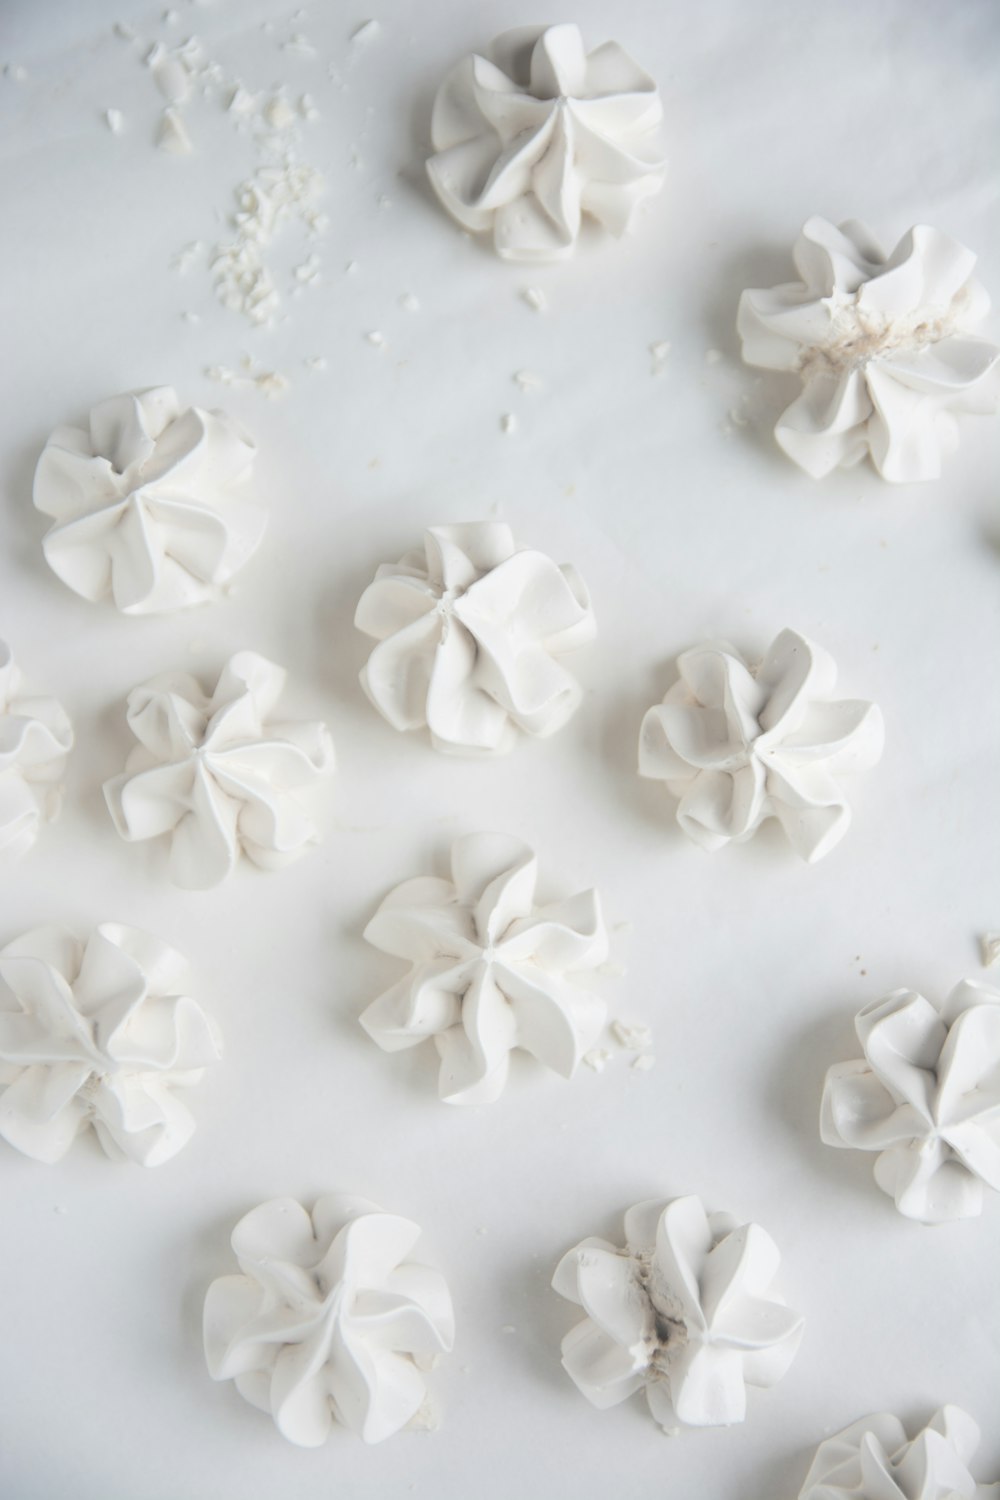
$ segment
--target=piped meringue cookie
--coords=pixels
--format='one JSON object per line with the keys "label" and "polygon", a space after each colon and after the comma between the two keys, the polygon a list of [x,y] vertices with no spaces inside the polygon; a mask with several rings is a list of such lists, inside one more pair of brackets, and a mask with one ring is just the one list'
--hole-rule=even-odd
{"label": "piped meringue cookie", "polygon": [[54,521],[42,544],[46,560],[58,577],[85,600],[110,599],[125,614],[165,612],[215,600],[257,549],[266,525],[266,510],[246,490],[256,446],[234,419],[221,410],[183,409],[172,387],[159,387],[112,397],[91,409],[87,428],[62,426],[51,434],[36,467],[33,497],[36,508]]}
{"label": "piped meringue cookie", "polygon": [[0,1136],[32,1158],[50,1164],[63,1159],[79,1133],[91,1125],[107,1156],[149,1167],[168,1161],[188,1142],[196,1122],[174,1092],[200,1082],[205,1068],[220,1060],[220,1041],[216,1027],[189,993],[191,980],[185,958],[142,930],[104,922],[83,941],[64,929],[52,927],[33,930],[0,950],[0,1104]]}
{"label": "piped meringue cookie", "polygon": [[276,1199],[254,1209],[236,1224],[231,1240],[242,1274],[220,1277],[209,1287],[204,1308],[204,1347],[210,1376],[217,1381],[232,1379],[246,1402],[270,1414],[283,1437],[303,1447],[321,1446],[336,1421],[373,1444],[393,1435],[418,1415],[427,1397],[425,1374],[454,1344],[454,1319],[450,1294],[442,1273],[408,1259],[421,1233],[417,1225],[362,1198],[336,1193],[318,1199],[311,1214],[293,1198]]}
{"label": "piped meringue cookie", "polygon": [[467,231],[492,234],[496,253],[511,261],[551,261],[571,256],[576,246],[585,214],[619,237],[628,230],[639,202],[661,190],[665,171],[659,129],[664,110],[655,83],[616,42],[607,42],[588,54],[576,24],[514,29],[496,38],[483,53],[467,56],[447,75],[436,96],[430,127],[435,154],[427,163],[429,178],[443,206]]}
{"label": "piped meringue cookie", "polygon": [[939,1410],[919,1433],[909,1440],[903,1424],[893,1415],[882,1413],[862,1419],[820,1444],[798,1500],[1000,1500],[1000,1484],[977,1484],[968,1467],[980,1443],[980,1427],[962,1409],[948,1405]]}
{"label": "piped meringue cookie", "polygon": [[562,1364],[582,1393],[600,1410],[617,1405],[643,1390],[653,1417],[663,1428],[728,1426],[746,1419],[746,1386],[771,1387],[786,1373],[798,1349],[804,1321],[770,1290],[781,1257],[771,1237],[756,1224],[740,1225],[729,1214],[708,1214],[700,1198],[691,1196],[640,1203],[625,1214],[625,1247],[588,1237],[562,1258],[552,1282],[556,1291],[588,1313],[562,1341]]}
{"label": "piped meringue cookie", "polygon": [[53,698],[24,694],[21,677],[8,644],[0,639],[0,861],[23,854],[34,845],[41,825],[57,817],[62,799],[61,781],[74,740],[72,725],[62,705]]}
{"label": "piped meringue cookie", "polygon": [[778,443],[791,458],[816,479],[870,456],[883,479],[898,482],[933,479],[940,475],[943,455],[958,443],[958,415],[995,413],[1000,397],[1000,347],[975,335],[990,309],[989,295],[972,274],[977,256],[950,236],[924,225],[911,229],[887,257],[865,225],[851,220],[838,227],[818,216],[805,223],[792,255],[801,280],[768,289],[748,289],[741,294],[737,322],[745,364],[800,375],[804,390],[779,418],[775,431]]}
{"label": "piped meringue cookie", "polygon": [[729,643],[709,642],[678,657],[679,679],[643,719],[639,744],[639,774],[662,782],[678,801],[677,820],[687,835],[708,851],[751,838],[766,819],[776,817],[795,851],[810,864],[830,852],[846,833],[852,815],[839,776],[872,768],[881,757],[884,737],[882,716],[875,705],[862,701],[833,699],[837,668],[829,653],[788,628],[776,637],[760,665],[752,666]]}
{"label": "piped meringue cookie", "polygon": [[1000,991],[977,981],[963,980],[939,1007],[912,990],[900,989],[864,1007],[854,1021],[864,1058],[833,1065],[826,1075],[821,1112],[820,1135],[827,1145],[877,1152],[874,1179],[903,1215],[931,1225],[980,1215],[984,1186],[1000,1191]]}
{"label": "piped meringue cookie", "polygon": [[406,882],[386,896],[363,936],[377,949],[411,963],[410,972],[365,1009],[360,1023],[386,1052],[410,1048],[433,1036],[440,1057],[439,1096],[451,1104],[479,1104],[496,1101],[506,1085],[512,1051],[520,1048],[566,1079],[600,1036],[606,1015],[606,1003],[579,980],[606,962],[609,939],[596,890],[587,890],[560,902],[536,904],[537,860],[532,850],[518,839],[500,834],[474,834],[456,840],[451,851],[451,879],[424,876]]}
{"label": "piped meringue cookie", "polygon": [[208,889],[230,876],[242,852],[260,869],[280,869],[320,839],[308,805],[308,793],[334,765],[333,742],[324,722],[286,721],[275,716],[287,673],[255,652],[244,651],[232,656],[209,695],[198,680],[185,672],[167,672],[132,690],[127,701],[127,722],[138,743],[129,754],[124,772],[104,783],[104,795],[118,834],[130,843],[165,836],[170,840],[169,874],[176,885],[190,889]]}
{"label": "piped meringue cookie", "polygon": [[429,727],[434,748],[447,752],[488,755],[510,752],[520,730],[535,737],[550,737],[568,721],[582,700],[582,688],[555,658],[594,639],[596,627],[587,589],[572,566],[558,565],[541,552],[517,549],[508,525],[486,521],[429,528],[422,549],[406,554],[398,563],[381,565],[357,606],[355,625],[378,642],[360,676],[365,693],[387,722],[402,732]]}

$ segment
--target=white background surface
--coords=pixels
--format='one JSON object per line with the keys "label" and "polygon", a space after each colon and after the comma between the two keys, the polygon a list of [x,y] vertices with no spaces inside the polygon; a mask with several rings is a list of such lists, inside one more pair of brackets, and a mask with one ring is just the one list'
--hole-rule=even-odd
{"label": "white background surface", "polygon": [[[0,449],[3,502],[0,625],[34,685],[62,698],[78,728],[65,814],[2,886],[0,941],[42,922],[142,924],[187,952],[227,1040],[226,1062],[191,1098],[201,1129],[175,1162],[149,1173],[109,1163],[87,1138],[55,1169],[0,1150],[0,1492],[5,1500],[320,1497],[696,1496],[696,1500],[775,1500],[794,1496],[821,1437],[874,1408],[922,1421],[944,1400],[964,1404],[984,1426],[981,1478],[1000,1476],[1000,1202],[974,1222],[931,1231],[900,1219],[871,1181],[872,1158],[822,1148],[815,1127],[824,1068],[855,1052],[851,1019],[859,1005],[900,984],[940,997],[961,975],[979,976],[976,934],[1000,926],[997,846],[999,423],[973,422],[940,483],[891,489],[866,468],[813,484],[775,450],[769,429],[788,392],[740,366],[732,328],[739,289],[787,278],[792,239],[808,214],[866,218],[890,244],[915,221],[936,224],[980,251],[982,279],[1000,295],[999,9],[994,3],[577,3],[574,13],[592,46],[613,33],[661,82],[671,169],[631,242],[595,241],[570,265],[518,270],[462,236],[431,202],[421,175],[434,84],[459,55],[511,25],[548,19],[512,0],[310,4],[299,22],[271,0],[179,6],[178,26],[162,24],[158,5],[6,2],[0,14],[0,59],[25,66],[26,80],[0,79],[4,317]],[[462,1112],[436,1102],[433,1051],[385,1057],[357,1027],[360,1008],[400,971],[360,941],[362,924],[389,886],[443,862],[452,836],[484,825],[530,838],[556,891],[598,883],[612,918],[632,922],[628,977],[611,988],[615,1009],[655,1026],[657,1066],[640,1074],[623,1058],[568,1085],[525,1065],[499,1105]],[[238,1216],[269,1196],[357,1190],[422,1223],[426,1256],[448,1272],[459,1315],[457,1350],[433,1377],[443,1425],[369,1449],[340,1429],[322,1451],[299,1451],[203,1368],[199,1312],[208,1281],[233,1267],[227,1235]],[[495,513],[520,540],[576,564],[591,588],[602,635],[575,663],[589,696],[569,728],[500,762],[456,763],[383,725],[356,686],[366,647],[350,626],[355,600],[379,561],[401,555],[430,523]],[[558,1256],[586,1233],[616,1233],[630,1202],[689,1191],[765,1225],[783,1248],[782,1290],[808,1319],[792,1375],[752,1401],[742,1429],[665,1438],[640,1402],[593,1412],[559,1368],[558,1343],[576,1312],[547,1289]],[[109,393],[164,381],[198,404],[226,404],[255,432],[272,513],[268,541],[227,603],[186,616],[130,620],[78,600],[45,569],[29,480],[46,432]],[[679,649],[722,634],[756,655],[788,623],[830,648],[846,694],[879,701],[888,727],[883,765],[855,785],[856,826],[830,859],[808,870],[773,835],[711,857],[684,842],[663,792],[633,774],[637,728]],[[129,747],[121,705],[130,686],[169,666],[214,672],[243,645],[291,668],[290,706],[331,722],[340,764],[323,847],[277,877],[245,869],[219,891],[188,895],[166,884],[163,852],[116,841],[99,790]],[[171,43],[194,31],[229,74],[313,93],[323,120],[304,129],[301,154],[328,175],[322,284],[286,304],[287,322],[258,332],[216,304],[206,272],[169,269],[181,245],[215,238],[253,153],[214,103],[187,110],[197,154],[173,159],[151,147],[161,102],[135,48],[110,33],[115,18]],[[247,350],[293,382],[283,400],[219,389],[202,372]],[[373,13],[382,34],[350,64],[349,32]],[[305,252],[294,235],[275,248],[283,287]],[[546,390],[524,396],[510,378],[523,367],[542,375]],[[517,294],[525,284],[544,287],[551,309],[539,316]],[[293,30],[317,44],[315,59],[279,49]],[[649,343],[672,343],[664,374],[651,375]],[[117,138],[101,120],[108,106],[127,117]],[[746,395],[749,427],[727,420]]]}

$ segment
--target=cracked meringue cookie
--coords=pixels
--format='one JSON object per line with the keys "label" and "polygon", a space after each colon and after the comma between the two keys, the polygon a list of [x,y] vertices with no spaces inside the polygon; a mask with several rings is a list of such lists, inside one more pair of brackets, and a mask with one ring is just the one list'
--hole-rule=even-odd
{"label": "cracked meringue cookie", "polygon": [[820,1126],[822,1141],[831,1146],[879,1152],[873,1172],[877,1183],[905,1216],[931,1225],[980,1215],[984,1186],[1000,1191],[1000,990],[967,979],[958,984],[939,1008],[916,992],[900,989],[864,1007],[854,1021],[864,1058],[833,1065],[826,1075]]}
{"label": "cracked meringue cookie", "polygon": [[311,790],[334,766],[333,743],[326,725],[318,721],[284,721],[275,714],[287,675],[282,668],[249,650],[233,655],[210,695],[194,677],[184,672],[167,672],[132,690],[127,701],[127,722],[138,743],[128,756],[125,771],[104,784],[105,799],[118,834],[129,843],[169,835],[169,874],[176,885],[189,889],[208,889],[230,876],[241,853],[261,869],[279,869],[320,839],[306,801]]}
{"label": "cracked meringue cookie", "polygon": [[510,528],[493,522],[433,527],[426,532],[422,549],[406,554],[399,563],[381,565],[357,606],[355,626],[378,642],[361,674],[362,687],[375,708],[392,727],[404,732],[428,727],[434,747],[445,752],[488,755],[510,752],[520,730],[535,737],[550,737],[570,719],[582,700],[582,688],[555,658],[593,640],[597,630],[587,590],[575,570],[533,550],[517,550]]}
{"label": "cracked meringue cookie", "polygon": [[959,242],[931,227],[916,226],[887,257],[866,227],[852,220],[838,227],[818,216],[806,222],[792,255],[801,281],[741,293],[737,322],[744,360],[750,366],[799,374],[804,390],[779,419],[774,433],[781,448],[815,479],[859,461],[868,453],[882,478],[896,482],[933,479],[940,476],[942,456],[957,445],[959,415],[995,413],[1000,397],[1000,348],[974,334],[991,307],[986,291],[972,274],[977,257]]}
{"label": "cracked meringue cookie", "polygon": [[231,1240],[242,1274],[220,1277],[209,1287],[204,1308],[204,1345],[209,1374],[216,1381],[232,1379],[246,1402],[270,1414],[283,1437],[300,1446],[321,1446],[336,1421],[360,1435],[366,1443],[382,1442],[417,1417],[427,1398],[425,1374],[454,1343],[454,1320],[450,1294],[442,1273],[407,1259],[422,1233],[417,1225],[361,1198],[336,1193],[318,1199],[311,1215],[294,1198],[275,1199],[252,1210],[236,1225]]}
{"label": "cracked meringue cookie", "polygon": [[0,639],[0,861],[23,854],[34,845],[41,825],[57,817],[62,799],[61,781],[74,740],[72,725],[65,711],[55,699],[23,693],[21,676],[8,644]]}
{"label": "cracked meringue cookie", "polygon": [[579,982],[580,976],[596,971],[608,958],[608,937],[597,892],[589,889],[560,902],[536,904],[537,860],[532,850],[518,839],[500,834],[475,834],[458,839],[452,847],[450,880],[428,876],[406,881],[387,896],[365,930],[364,938],[379,950],[411,963],[410,972],[366,1008],[360,1024],[385,1052],[410,1048],[433,1036],[440,1058],[439,1095],[450,1104],[480,1104],[496,1101],[506,1085],[512,1051],[520,1048],[566,1079],[600,1036],[606,1016],[605,1002]]}
{"label": "cracked meringue cookie", "polygon": [[429,178],[443,206],[467,231],[492,234],[497,254],[511,261],[549,261],[570,257],[576,247],[583,215],[588,215],[618,237],[628,230],[639,202],[661,189],[665,170],[659,131],[663,110],[655,83],[615,41],[587,53],[577,25],[520,28],[497,37],[482,55],[467,56],[447,75],[436,96],[430,127],[434,154],[427,163]]}
{"label": "cracked meringue cookie", "polygon": [[745,1420],[747,1386],[770,1387],[783,1377],[797,1352],[804,1321],[769,1290],[781,1258],[769,1234],[755,1224],[741,1225],[727,1214],[708,1214],[699,1197],[640,1203],[625,1214],[625,1248],[589,1237],[564,1256],[552,1278],[555,1290],[588,1314],[562,1341],[562,1364],[583,1395],[600,1410],[616,1406],[642,1389],[654,1419],[664,1428],[728,1426]]}
{"label": "cracked meringue cookie", "polygon": [[174,1091],[199,1083],[205,1068],[220,1059],[218,1030],[189,993],[190,975],[182,955],[139,929],[104,922],[83,941],[56,927],[36,929],[0,950],[0,1102],[0,1135],[24,1154],[49,1164],[62,1160],[80,1133],[91,1125],[107,1156],[149,1167],[168,1161],[188,1142],[196,1122]]}
{"label": "cracked meringue cookie", "polygon": [[91,602],[109,598],[125,614],[167,612],[214,600],[255,552],[266,526],[266,510],[245,491],[256,448],[237,423],[222,410],[182,409],[175,391],[168,386],[114,396],[91,409],[87,428],[60,426],[50,436],[36,467],[33,497],[36,508],[54,521],[42,544],[49,567],[75,592]]}
{"label": "cracked meringue cookie", "polygon": [[910,1440],[902,1423],[893,1415],[877,1414],[864,1418],[820,1444],[798,1500],[1000,1500],[1000,1484],[977,1484],[968,1467],[980,1443],[980,1429],[970,1416],[956,1406],[946,1406],[937,1412],[923,1429]]}
{"label": "cracked meringue cookie", "polygon": [[777,636],[759,666],[751,666],[732,645],[711,641],[678,657],[679,680],[644,717],[639,741],[639,775],[662,782],[678,801],[677,821],[690,838],[709,851],[751,838],[765,820],[775,816],[796,852],[810,864],[830,852],[846,833],[852,815],[838,777],[873,767],[881,757],[884,736],[882,716],[875,705],[861,701],[832,699],[837,669],[829,653],[787,628]]}

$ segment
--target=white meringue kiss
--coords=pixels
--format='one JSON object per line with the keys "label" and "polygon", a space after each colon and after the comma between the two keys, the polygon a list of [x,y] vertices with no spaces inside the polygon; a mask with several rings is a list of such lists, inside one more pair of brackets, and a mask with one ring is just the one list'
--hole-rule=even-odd
{"label": "white meringue kiss", "polygon": [[588,1316],[563,1338],[562,1363],[576,1385],[594,1406],[607,1410],[643,1389],[653,1417],[665,1428],[723,1426],[742,1422],[746,1414],[746,1386],[771,1387],[788,1371],[802,1337],[803,1321],[769,1290],[781,1258],[773,1241],[757,1224],[740,1225],[728,1215],[708,1214],[698,1196],[640,1203],[625,1214],[625,1248],[589,1237],[562,1258],[552,1282],[558,1294],[583,1307]]}
{"label": "white meringue kiss", "polygon": [[864,1418],[820,1444],[798,1500],[998,1500],[1000,1484],[976,1484],[968,1467],[980,1443],[978,1424],[959,1407],[945,1406],[910,1440],[903,1425],[895,1416],[883,1413]]}
{"label": "white meringue kiss", "polygon": [[823,857],[842,839],[850,823],[850,810],[838,775],[868,769],[880,760],[884,736],[879,708],[866,702],[832,699],[837,667],[827,652],[789,629],[776,637],[761,664],[754,669],[727,643],[707,643],[678,657],[679,680],[645,716],[640,733],[639,772],[644,777],[662,781],[678,801],[677,820],[688,836],[708,851],[749,839],[769,816],[777,818],[795,851],[809,863]]}
{"label": "white meringue kiss", "polygon": [[429,726],[433,746],[444,751],[475,754],[501,754],[514,747],[517,729],[542,738],[558,731],[578,708],[583,690],[554,657],[592,641],[596,631],[588,593],[576,572],[536,551],[516,549],[509,527],[499,523],[470,523],[428,529],[422,550],[409,553],[396,564],[381,565],[359,603],[354,624],[378,641],[361,675],[362,686],[373,705],[393,727],[404,732]]}
{"label": "white meringue kiss", "polygon": [[210,697],[195,678],[184,672],[164,673],[130,692],[126,721],[139,743],[128,756],[125,772],[105,783],[104,793],[115,827],[122,838],[131,842],[170,836],[169,873],[175,884],[192,890],[215,886],[231,874],[242,852],[259,868],[279,869],[319,840],[319,832],[303,798],[334,763],[333,743],[324,723],[316,721],[288,722],[273,717],[286,680],[286,671],[255,653],[244,650],[230,659]]}
{"label": "white meringue kiss", "polygon": [[984,1185],[1000,1191],[1000,990],[968,979],[956,985],[940,1009],[914,991],[899,989],[863,1008],[854,1022],[865,1058],[833,1065],[826,1076],[821,1113],[821,1137],[827,1145],[879,1152],[874,1169],[875,1181],[905,1216],[930,1224],[977,1216],[982,1212]]}
{"label": "white meringue kiss", "polygon": [[7,1085],[0,1096],[0,1135],[25,1154],[48,1164],[61,1160],[79,1133],[91,1125],[108,1157],[154,1167],[173,1157],[193,1135],[195,1120],[173,1092],[198,1083],[205,1068],[220,1059],[219,1037],[214,1025],[188,993],[191,978],[183,956],[142,931],[107,922],[98,926],[83,943],[65,929],[35,929],[0,950],[0,1083]]}
{"label": "white meringue kiss", "polygon": [[311,1215],[294,1198],[272,1200],[251,1211],[236,1225],[231,1239],[242,1273],[219,1278],[209,1287],[204,1308],[204,1345],[209,1372],[214,1380],[233,1379],[244,1400],[271,1415],[280,1433],[293,1443],[314,1448],[324,1442],[336,1420],[371,1444],[395,1434],[418,1414],[427,1396],[424,1372],[454,1343],[454,1320],[449,1290],[441,1273],[406,1259],[421,1235],[417,1225],[359,1198],[338,1194],[319,1198]]}
{"label": "white meringue kiss", "polygon": [[433,1036],[441,1061],[438,1092],[448,1103],[490,1103],[501,1095],[507,1080],[511,1051],[521,1049],[567,1079],[600,1035],[606,1015],[605,1002],[578,982],[578,975],[596,970],[608,957],[608,938],[596,890],[590,890],[553,904],[536,906],[537,862],[532,850],[517,839],[498,834],[475,834],[458,839],[452,847],[452,879],[423,877],[405,882],[389,894],[363,933],[375,948],[412,963],[411,972],[367,1007],[360,1023],[386,1052],[410,1048]]}
{"label": "white meringue kiss", "polygon": [[928,226],[913,227],[887,257],[865,226],[853,221],[837,226],[817,216],[806,222],[792,255],[802,281],[742,292],[737,323],[747,365],[800,374],[804,390],[778,420],[775,437],[785,452],[813,477],[822,478],[837,467],[853,465],[868,453],[883,479],[902,482],[939,477],[943,455],[958,443],[957,414],[995,412],[1000,396],[1000,348],[973,334],[989,312],[989,296],[972,274],[976,255],[948,236]]}
{"label": "white meringue kiss", "polygon": [[55,699],[23,694],[21,677],[8,644],[0,640],[0,860],[21,855],[34,845],[41,825],[57,817],[63,796],[60,784],[75,737],[68,715]]}
{"label": "white meringue kiss", "polygon": [[251,440],[226,412],[181,407],[176,392],[168,386],[112,397],[91,409],[88,428],[61,427],[52,432],[36,468],[33,497],[36,508],[54,520],[42,543],[46,560],[60,579],[83,598],[96,602],[110,596],[118,609],[127,614],[166,612],[214,600],[256,550],[266,525],[266,511],[244,492],[256,448]]}
{"label": "white meringue kiss", "polygon": [[665,173],[659,131],[663,111],[655,83],[614,41],[587,54],[577,25],[521,28],[498,36],[482,55],[467,56],[447,75],[436,97],[430,130],[435,154],[427,163],[430,180],[445,209],[468,231],[492,233],[496,253],[509,260],[544,261],[569,257],[576,247],[583,215],[589,215],[617,236],[627,231],[639,202],[661,189]]}

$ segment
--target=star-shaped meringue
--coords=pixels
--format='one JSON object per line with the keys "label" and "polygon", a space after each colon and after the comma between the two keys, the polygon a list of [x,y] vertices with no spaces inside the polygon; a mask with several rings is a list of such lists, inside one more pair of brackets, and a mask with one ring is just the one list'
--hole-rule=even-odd
{"label": "star-shaped meringue", "polygon": [[615,42],[608,42],[587,54],[578,26],[562,24],[518,29],[499,36],[482,55],[467,56],[447,76],[436,97],[430,129],[435,153],[427,163],[430,180],[443,205],[463,227],[473,232],[491,232],[498,255],[509,260],[555,260],[573,254],[584,215],[589,215],[617,236],[626,231],[639,203],[662,187],[664,170],[658,129],[663,109],[654,81]]}
{"label": "star-shaped meringue", "polygon": [[366,939],[382,951],[411,962],[411,972],[367,1007],[361,1019],[366,1032],[387,1052],[412,1047],[433,1036],[441,1061],[438,1092],[450,1103],[486,1103],[498,1098],[506,1084],[511,1051],[520,1048],[567,1079],[599,1036],[607,1013],[603,1000],[577,982],[577,976],[595,970],[607,959],[608,939],[596,891],[587,891],[560,902],[536,906],[537,862],[533,852],[519,840],[499,834],[477,834],[458,839],[452,847],[452,879],[423,877],[405,882],[388,895],[365,930]]}
{"label": "star-shaped meringue", "polygon": [[0,859],[24,854],[35,843],[40,826],[56,817],[62,801],[60,783],[74,739],[72,726],[66,712],[55,699],[24,694],[20,675],[9,646],[0,640]]}
{"label": "star-shaped meringue", "polygon": [[1000,1500],[1000,1484],[977,1484],[968,1467],[979,1445],[980,1431],[974,1420],[960,1408],[945,1405],[911,1440],[897,1417],[883,1413],[864,1418],[820,1444],[798,1500]]}

